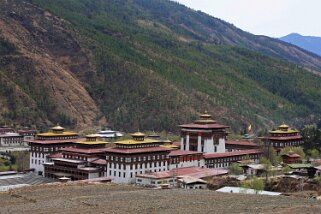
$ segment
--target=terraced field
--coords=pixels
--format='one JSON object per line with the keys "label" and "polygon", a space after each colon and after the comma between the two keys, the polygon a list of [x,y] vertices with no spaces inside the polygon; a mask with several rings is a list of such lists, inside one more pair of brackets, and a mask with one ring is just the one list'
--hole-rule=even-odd
{"label": "terraced field", "polygon": [[316,200],[299,198],[287,196],[265,196],[219,193],[208,190],[184,190],[180,189],[164,190],[155,190],[125,185],[103,184],[79,184],[73,185],[61,184],[59,185],[47,185],[27,187],[0,194],[0,213],[104,213],[165,213],[163,214],[182,213],[186,214],[195,213],[281,213],[319,213],[321,209],[321,202]]}

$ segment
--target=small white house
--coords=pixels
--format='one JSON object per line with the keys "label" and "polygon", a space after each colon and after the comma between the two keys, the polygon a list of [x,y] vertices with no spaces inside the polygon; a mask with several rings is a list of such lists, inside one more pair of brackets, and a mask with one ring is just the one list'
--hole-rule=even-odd
{"label": "small white house", "polygon": [[157,173],[144,174],[136,175],[136,184],[138,185],[150,187],[160,187],[163,185],[167,184],[170,186],[176,186],[177,182],[177,178],[167,172],[155,172]]}
{"label": "small white house", "polygon": [[259,176],[263,173],[265,169],[263,164],[247,164],[249,165],[245,165],[241,167],[244,168],[245,174],[251,176]]}
{"label": "small white house", "polygon": [[178,181],[178,186],[184,189],[206,189],[207,187],[207,182],[201,179],[192,177],[190,176],[181,176],[180,178],[179,176],[177,183]]}

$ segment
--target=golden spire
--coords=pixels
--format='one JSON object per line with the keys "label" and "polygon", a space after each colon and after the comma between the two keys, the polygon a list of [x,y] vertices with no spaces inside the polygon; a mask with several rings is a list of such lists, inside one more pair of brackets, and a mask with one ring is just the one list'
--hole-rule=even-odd
{"label": "golden spire", "polygon": [[194,121],[194,123],[205,124],[211,124],[216,123],[216,121],[212,119],[212,115],[210,114],[206,111],[204,113],[200,114],[199,115],[200,118],[199,119]]}

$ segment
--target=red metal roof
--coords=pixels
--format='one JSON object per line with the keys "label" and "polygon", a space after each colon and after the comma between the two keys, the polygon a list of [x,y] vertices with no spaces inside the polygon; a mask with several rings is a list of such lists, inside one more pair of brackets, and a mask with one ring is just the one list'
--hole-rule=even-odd
{"label": "red metal roof", "polygon": [[190,124],[185,124],[179,125],[179,127],[184,128],[190,128],[205,129],[218,129],[229,128],[229,126],[221,125],[216,123],[212,124],[204,124],[188,123]]}
{"label": "red metal roof", "polygon": [[172,143],[174,144],[173,145],[180,147],[181,146],[181,142],[180,141],[176,141]]}
{"label": "red metal roof", "polygon": [[202,152],[193,151],[177,150],[172,150],[171,152],[170,150],[169,156],[176,156],[189,155],[198,154],[202,154]]}
{"label": "red metal roof", "polygon": [[211,159],[225,157],[239,156],[244,155],[254,154],[258,154],[262,153],[261,151],[254,149],[250,149],[252,150],[245,150],[232,152],[218,153],[210,153],[204,154],[204,158],[207,159]]}
{"label": "red metal roof", "polygon": [[104,151],[108,153],[120,153],[125,154],[142,153],[157,152],[161,152],[173,150],[171,148],[159,147],[148,147],[146,148],[129,149],[113,148],[109,148],[101,149]]}
{"label": "red metal roof", "polygon": [[300,158],[301,156],[295,153],[291,153],[287,154],[283,154],[282,156],[286,156],[292,158]]}
{"label": "red metal roof", "polygon": [[62,153],[61,153],[57,152],[59,153],[54,153],[47,156],[49,158],[63,158],[63,157]]}
{"label": "red metal roof", "polygon": [[86,163],[86,161],[84,160],[71,159],[63,158],[52,158],[52,160],[56,161],[60,161],[65,162],[77,164]]}
{"label": "red metal roof", "polygon": [[257,147],[260,145],[257,145],[257,144],[253,142],[243,141],[226,141],[226,145],[233,145],[246,146],[250,146]]}
{"label": "red metal roof", "polygon": [[108,162],[104,159],[98,159],[91,162],[91,163],[99,165],[106,165],[107,163]]}
{"label": "red metal roof", "polygon": [[216,176],[223,175],[228,173],[228,170],[222,169],[214,169],[195,167],[183,167],[185,168],[180,168],[169,170],[170,171],[157,172],[146,174],[137,175],[136,177],[150,178],[161,179],[173,177],[182,176],[189,176],[195,178],[200,178]]}
{"label": "red metal roof", "polygon": [[19,130],[16,132],[21,133],[35,133],[38,131],[34,130]]}
{"label": "red metal roof", "polygon": [[286,140],[301,140],[302,138],[302,136],[300,135],[296,135],[294,136],[286,136],[274,137],[270,136],[260,137],[260,139],[275,140],[285,141]]}
{"label": "red metal roof", "polygon": [[47,145],[54,144],[59,144],[72,143],[77,142],[82,140],[78,138],[79,139],[74,139],[58,140],[30,140],[24,141],[28,143],[39,144]]}
{"label": "red metal roof", "polygon": [[84,154],[94,154],[103,153],[105,152],[104,149],[96,149],[80,148],[71,147],[69,148],[64,148],[60,149],[60,151],[65,152],[79,153]]}
{"label": "red metal roof", "polygon": [[3,133],[5,134],[0,134],[0,137],[8,138],[13,137],[18,137],[23,138],[23,136],[18,133]]}

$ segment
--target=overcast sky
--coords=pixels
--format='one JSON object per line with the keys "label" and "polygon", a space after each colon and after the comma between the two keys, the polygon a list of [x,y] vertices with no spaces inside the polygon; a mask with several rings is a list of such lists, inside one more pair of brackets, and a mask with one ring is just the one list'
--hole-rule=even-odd
{"label": "overcast sky", "polygon": [[176,1],[196,10],[200,10],[213,16],[224,20],[248,32],[259,35],[266,35],[272,37],[280,37],[295,32],[304,35],[317,36],[321,36],[321,0],[176,0]]}

